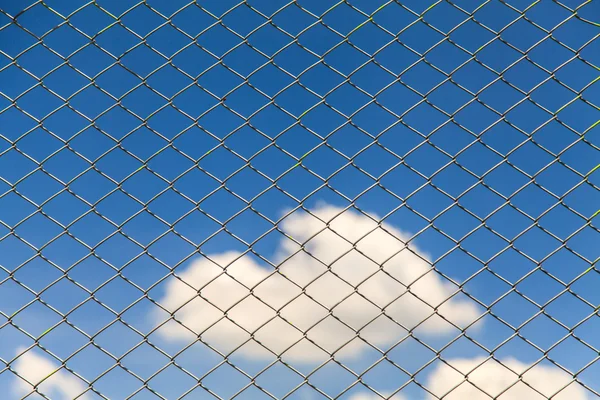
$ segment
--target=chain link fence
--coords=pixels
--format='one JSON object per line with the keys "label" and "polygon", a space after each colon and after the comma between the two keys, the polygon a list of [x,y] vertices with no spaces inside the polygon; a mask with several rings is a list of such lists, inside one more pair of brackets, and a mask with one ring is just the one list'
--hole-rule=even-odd
{"label": "chain link fence", "polygon": [[0,385],[3,399],[399,399],[594,399],[600,397],[600,270],[600,230],[593,224],[600,208],[600,3],[596,0],[196,0],[0,0]]}

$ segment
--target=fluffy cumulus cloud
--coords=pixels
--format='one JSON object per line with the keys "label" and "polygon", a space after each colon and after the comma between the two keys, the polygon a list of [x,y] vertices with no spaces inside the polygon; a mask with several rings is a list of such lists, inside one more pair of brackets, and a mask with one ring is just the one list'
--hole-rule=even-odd
{"label": "fluffy cumulus cloud", "polygon": [[[571,375],[552,365],[537,365],[532,367],[509,357],[499,362],[482,358],[472,358],[470,359],[452,359],[447,361],[451,366],[440,364],[430,373],[423,384],[432,394],[426,396],[427,400],[436,400],[440,398],[447,400],[489,400],[493,398],[500,400],[541,400],[550,398],[560,400],[586,400],[590,399],[584,388],[573,382]],[[399,394],[390,398],[388,394],[382,393],[382,397],[372,392],[361,392],[351,396],[348,400],[407,400],[408,396]],[[519,374],[523,375],[519,382]],[[468,383],[465,378],[468,377]]]}
{"label": "fluffy cumulus cloud", "polygon": [[[588,399],[585,389],[572,381],[571,375],[552,365],[537,365],[530,369],[528,365],[513,359],[505,359],[500,363],[495,360],[476,359],[455,359],[447,362],[454,368],[441,363],[432,373],[427,380],[426,387],[437,397],[431,396],[431,399],[442,397],[446,400],[487,400],[494,398],[501,400],[540,400],[550,398],[560,400],[584,400]],[[517,374],[523,374],[521,382]],[[468,374],[468,382],[464,381]]]}
{"label": "fluffy cumulus cloud", "polygon": [[[292,240],[283,240],[277,249],[276,260],[280,265],[278,273],[257,263],[255,259],[232,252],[210,255],[211,260],[198,260],[178,275],[185,283],[174,279],[167,285],[164,297],[158,300],[184,325],[196,333],[202,333],[202,339],[222,351],[230,351],[248,340],[252,332],[254,339],[237,350],[250,358],[268,354],[255,341],[289,360],[318,361],[342,347],[338,355],[348,357],[359,355],[366,345],[355,337],[358,330],[363,338],[376,345],[390,345],[407,333],[391,319],[410,329],[422,323],[419,329],[426,334],[447,334],[455,329],[447,320],[460,327],[471,324],[479,315],[476,306],[467,299],[450,298],[456,289],[436,273],[412,245],[409,252],[404,243],[409,236],[390,225],[381,228],[371,219],[354,211],[347,211],[324,205],[312,211],[319,219],[308,213],[294,213],[281,224],[282,230],[296,240],[305,244],[303,252]],[[158,330],[168,340],[190,340],[190,331],[175,323],[169,323]],[[318,219],[330,222],[328,227]]]}
{"label": "fluffy cumulus cloud", "polygon": [[[72,399],[77,398],[83,400],[90,398],[86,394],[80,395],[87,390],[87,385],[79,378],[64,369],[56,370],[61,366],[49,358],[30,350],[19,357],[12,366],[16,373],[25,380],[15,377],[15,383],[12,388],[15,395],[22,396],[27,395],[33,391],[33,385],[38,385],[38,392],[42,393],[52,399]],[[21,353],[25,350],[21,348],[17,350],[17,354]]]}

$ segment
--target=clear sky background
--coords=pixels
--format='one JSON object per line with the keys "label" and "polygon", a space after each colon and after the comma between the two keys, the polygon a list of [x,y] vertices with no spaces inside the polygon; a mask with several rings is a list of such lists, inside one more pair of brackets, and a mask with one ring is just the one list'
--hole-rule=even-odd
{"label": "clear sky background", "polygon": [[[155,332],[157,306],[150,302],[168,298],[169,274],[184,272],[204,256],[253,249],[255,262],[266,271],[277,259],[285,236],[273,229],[274,223],[299,205],[311,211],[323,205],[354,208],[401,231],[410,248],[433,263],[437,271],[463,290],[455,298],[470,302],[484,317],[463,336],[458,329],[439,336],[415,334],[387,355],[411,375],[435,357],[472,359],[489,355],[476,341],[502,360],[511,358],[527,365],[546,357],[572,373],[589,388],[600,393],[600,363],[595,363],[600,347],[600,316],[593,313],[600,302],[600,270],[584,274],[600,256],[600,233],[590,218],[600,209],[600,168],[600,157],[600,57],[600,1],[573,0],[449,1],[319,0],[247,0],[158,1],[98,0],[93,2],[0,0],[0,389],[9,399],[21,397],[13,370],[19,366],[18,349],[40,344],[110,399],[128,398],[149,377],[175,357],[176,363],[200,378],[224,358],[200,343],[179,354],[186,344]],[[147,386],[167,399],[178,398],[198,382],[172,365],[149,381]],[[334,399],[357,379],[332,361],[310,377],[310,383]],[[412,378],[385,360],[364,375],[363,382],[380,393],[393,393]],[[250,381],[227,363],[201,381],[216,395],[229,399]],[[255,382],[278,399],[291,391],[304,380],[278,362]],[[400,393],[405,399],[423,399],[440,360],[421,371]],[[374,349],[342,363],[359,375],[382,357]],[[252,377],[269,362],[234,353],[228,360]],[[63,387],[78,387],[64,379],[44,393],[54,400],[70,397]],[[323,397],[306,385],[289,397],[307,399]],[[299,372],[308,373],[320,363],[289,361]],[[240,398],[268,398],[256,388],[249,388]],[[342,397],[374,392],[359,384]],[[200,387],[185,398],[215,398]],[[36,348],[30,363],[53,359]],[[144,388],[134,399],[159,398]],[[121,358],[150,332],[147,343]],[[579,398],[597,398],[593,392],[583,389]],[[541,366],[559,369],[546,359]],[[102,398],[89,391],[86,398]]]}

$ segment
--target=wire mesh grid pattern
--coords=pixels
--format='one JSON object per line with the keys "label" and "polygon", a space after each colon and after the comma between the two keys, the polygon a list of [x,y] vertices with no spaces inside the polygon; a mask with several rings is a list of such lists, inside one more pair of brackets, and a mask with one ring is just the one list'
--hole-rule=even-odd
{"label": "wire mesh grid pattern", "polygon": [[455,0],[347,0],[47,1],[7,0],[0,2],[0,384],[4,398],[97,399],[245,398],[456,399],[590,399],[600,397],[599,281],[600,233],[593,223],[600,210],[600,9],[596,0]]}

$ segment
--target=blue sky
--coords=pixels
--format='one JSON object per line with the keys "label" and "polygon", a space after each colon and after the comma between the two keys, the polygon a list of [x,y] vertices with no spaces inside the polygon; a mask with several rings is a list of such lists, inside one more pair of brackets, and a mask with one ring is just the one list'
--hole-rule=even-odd
{"label": "blue sky", "polygon": [[[156,307],[145,298],[129,308],[148,289],[153,300],[165,295],[165,284],[154,285],[173,269],[183,270],[200,255],[248,249],[272,261],[282,236],[271,224],[300,203],[310,210],[322,202],[339,207],[353,206],[408,233],[439,270],[483,304],[493,304],[492,313],[515,327],[534,316],[545,303],[545,312],[520,329],[520,335],[548,352],[548,357],[575,373],[598,355],[572,336],[552,347],[574,327],[575,336],[598,349],[599,316],[588,318],[600,302],[598,272],[591,272],[564,288],[600,258],[600,232],[588,220],[600,207],[600,171],[587,175],[600,161],[600,128],[589,129],[600,119],[600,83],[590,84],[600,77],[600,27],[572,16],[582,0],[529,2],[459,1],[453,3],[409,0],[386,4],[383,0],[326,1],[302,0],[278,12],[287,1],[254,0],[233,9],[236,1],[148,1],[146,5],[130,1],[63,2],[49,1],[29,7],[35,2],[0,0],[0,360],[3,365],[14,357],[16,348],[34,343],[16,325],[36,338],[63,318],[36,300],[34,293],[44,290],[40,298],[62,314],[74,310],[66,320],[91,336],[124,311],[121,318],[144,335],[154,327],[147,315]],[[44,347],[63,359],[90,342],[84,335],[63,323],[39,340]],[[144,339],[118,321],[94,338],[98,345],[118,357]],[[115,362],[89,345],[66,364],[91,381]],[[309,381],[333,398],[355,381],[353,377],[333,363],[317,372]],[[124,370],[115,369],[93,385],[108,398],[125,398],[141,385]],[[146,344],[121,362],[134,373],[146,378],[169,361]],[[167,398],[177,398],[195,383],[173,366],[150,381],[150,386]],[[410,379],[390,364],[383,363],[363,378],[375,390],[392,393]],[[206,385],[223,399],[231,396],[248,381],[226,365],[206,378]],[[488,314],[481,329],[468,335],[491,350],[514,334],[514,330]],[[223,359],[199,344],[176,358],[181,365],[200,376]],[[281,364],[256,381],[279,399],[301,381]],[[390,353],[390,357],[413,372],[435,355],[411,339]],[[533,363],[544,355],[521,338],[515,337],[496,350],[496,355]],[[446,358],[486,355],[464,336],[441,353]],[[577,377],[590,388],[600,392],[597,363]],[[589,21],[600,21],[598,1],[579,8],[578,15]],[[232,362],[252,375],[261,370],[260,362],[233,356]],[[149,341],[173,356],[182,347],[150,334]],[[369,353],[348,365],[360,373],[379,358]],[[409,398],[421,399],[426,393],[413,382],[401,392]],[[12,373],[0,373],[0,388],[7,389],[15,383]],[[438,350],[453,337],[444,336],[427,343]],[[425,382],[431,370],[425,369],[415,380]],[[89,299],[90,293],[114,313]],[[309,396],[307,387],[291,397]],[[148,391],[135,398],[157,398]],[[212,397],[199,389],[193,396]],[[257,390],[243,395],[258,399]],[[540,262],[543,269],[530,274]],[[298,366],[304,372],[315,366]]]}

